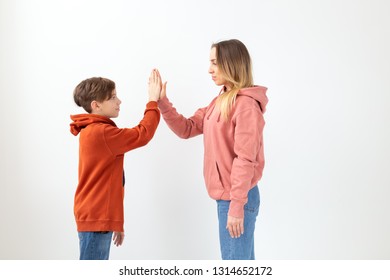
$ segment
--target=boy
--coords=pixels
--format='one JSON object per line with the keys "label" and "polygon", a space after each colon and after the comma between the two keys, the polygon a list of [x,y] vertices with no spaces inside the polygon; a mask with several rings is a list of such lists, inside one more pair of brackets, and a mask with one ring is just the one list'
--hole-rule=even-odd
{"label": "boy", "polygon": [[117,247],[123,244],[124,236],[124,213],[123,206],[125,178],[123,168],[124,153],[145,145],[152,139],[159,123],[160,117],[160,112],[157,105],[161,89],[161,81],[157,70],[153,70],[149,78],[149,101],[146,105],[144,116],[138,125],[132,128],[118,128],[111,118],[116,118],[119,114],[121,100],[116,96],[115,83],[108,79],[97,77],[84,80],[76,87],[73,94],[75,103],[79,106],[84,108],[88,114],[70,115],[73,121],[70,125],[70,132],[77,137],[79,133],[79,166],[78,177],[79,181],[75,195],[74,206],[74,212],[80,243],[80,260],[109,260],[111,237]]}

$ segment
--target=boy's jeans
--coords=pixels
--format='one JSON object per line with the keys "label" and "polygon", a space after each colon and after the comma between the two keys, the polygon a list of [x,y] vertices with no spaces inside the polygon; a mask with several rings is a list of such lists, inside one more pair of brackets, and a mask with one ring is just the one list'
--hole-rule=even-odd
{"label": "boy's jeans", "polygon": [[113,232],[78,232],[80,248],[80,260],[108,260],[109,258],[110,248],[112,236]]}
{"label": "boy's jeans", "polygon": [[254,249],[254,232],[256,219],[259,211],[260,201],[260,194],[257,186],[256,186],[250,190],[248,194],[248,201],[244,208],[244,234],[237,238],[232,238],[226,228],[230,201],[217,200],[218,211],[220,244],[222,259],[225,260],[255,260]]}

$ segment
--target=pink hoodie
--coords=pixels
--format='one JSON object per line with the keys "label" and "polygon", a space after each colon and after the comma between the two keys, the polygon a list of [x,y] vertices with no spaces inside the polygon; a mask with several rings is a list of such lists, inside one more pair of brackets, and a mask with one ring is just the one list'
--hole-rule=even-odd
{"label": "pink hoodie", "polygon": [[231,200],[229,212],[230,216],[241,218],[244,217],[244,206],[247,201],[247,195],[250,189],[256,185],[261,178],[264,166],[263,135],[263,130],[265,123],[263,116],[268,100],[266,93],[267,88],[259,86],[241,89],[238,94],[233,108],[228,121],[224,121],[220,115],[219,109],[215,108],[216,96],[207,107],[198,109],[192,117],[186,118],[177,112],[166,96],[158,102],[160,110],[165,121],[172,131],[180,137],[186,139],[200,134],[204,134],[204,177],[207,190],[210,197],[216,200]]}

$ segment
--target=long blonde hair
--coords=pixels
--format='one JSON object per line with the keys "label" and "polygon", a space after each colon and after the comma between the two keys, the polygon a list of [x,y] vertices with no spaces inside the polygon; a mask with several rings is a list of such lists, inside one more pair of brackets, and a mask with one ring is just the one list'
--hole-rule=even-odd
{"label": "long blonde hair", "polygon": [[221,93],[217,100],[217,105],[219,108],[223,119],[228,120],[231,111],[235,103],[237,95],[240,89],[253,86],[252,65],[249,53],[245,45],[240,41],[236,39],[222,41],[212,44],[212,48],[216,48],[216,55],[217,65],[220,71],[231,87],[229,91],[225,88],[223,93]]}

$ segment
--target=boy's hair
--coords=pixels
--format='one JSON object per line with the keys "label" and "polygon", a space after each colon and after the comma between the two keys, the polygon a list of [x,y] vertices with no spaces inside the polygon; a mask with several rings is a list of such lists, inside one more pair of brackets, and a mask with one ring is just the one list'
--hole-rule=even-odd
{"label": "boy's hair", "polygon": [[115,88],[115,83],[107,78],[97,77],[93,77],[88,79],[84,80],[78,84],[74,90],[73,95],[75,103],[80,107],[83,107],[86,112],[91,113],[92,111],[91,105],[92,101],[102,102],[111,98],[112,97],[112,93]]}

